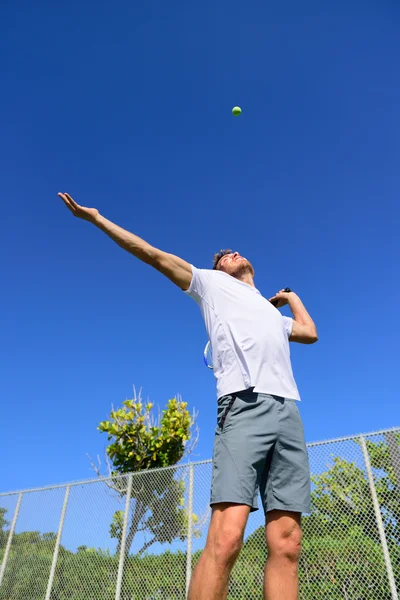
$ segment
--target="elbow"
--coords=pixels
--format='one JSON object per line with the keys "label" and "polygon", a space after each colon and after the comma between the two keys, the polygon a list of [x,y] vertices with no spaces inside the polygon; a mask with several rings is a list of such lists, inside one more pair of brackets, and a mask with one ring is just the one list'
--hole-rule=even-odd
{"label": "elbow", "polygon": [[313,327],[308,327],[304,332],[304,343],[309,345],[314,344],[318,341],[318,335],[315,326],[311,326]]}

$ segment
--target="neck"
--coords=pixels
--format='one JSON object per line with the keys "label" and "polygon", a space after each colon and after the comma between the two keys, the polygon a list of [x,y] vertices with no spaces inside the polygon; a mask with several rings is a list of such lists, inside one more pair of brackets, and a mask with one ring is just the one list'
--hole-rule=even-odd
{"label": "neck", "polygon": [[237,277],[234,278],[236,278],[240,281],[249,285],[253,287],[255,287],[253,276],[249,273],[248,272],[242,274]]}

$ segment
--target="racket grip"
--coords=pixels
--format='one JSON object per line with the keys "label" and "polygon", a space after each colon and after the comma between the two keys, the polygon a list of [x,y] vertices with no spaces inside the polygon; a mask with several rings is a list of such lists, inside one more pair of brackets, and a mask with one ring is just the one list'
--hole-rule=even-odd
{"label": "racket grip", "polygon": [[[275,300],[271,301],[271,304],[276,307],[279,301],[278,300]],[[291,289],[287,287],[287,288],[284,289],[285,292],[288,293],[292,291]]]}

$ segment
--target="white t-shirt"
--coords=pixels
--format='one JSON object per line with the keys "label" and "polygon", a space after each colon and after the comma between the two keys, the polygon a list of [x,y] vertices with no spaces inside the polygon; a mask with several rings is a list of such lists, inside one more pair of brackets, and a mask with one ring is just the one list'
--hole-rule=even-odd
{"label": "white t-shirt", "polygon": [[189,289],[184,292],[192,297],[199,305],[211,343],[213,360],[213,371],[217,381],[217,398],[253,387],[255,392],[271,394],[300,401],[299,393],[293,375],[290,358],[289,339],[292,329],[293,319],[284,316],[255,288],[219,270],[210,270],[198,269],[192,266],[192,279]]}

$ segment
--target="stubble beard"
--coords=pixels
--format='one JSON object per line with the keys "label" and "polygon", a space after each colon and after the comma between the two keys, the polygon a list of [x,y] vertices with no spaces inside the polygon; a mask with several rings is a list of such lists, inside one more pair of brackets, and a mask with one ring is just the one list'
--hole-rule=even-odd
{"label": "stubble beard", "polygon": [[240,280],[243,276],[247,275],[251,275],[251,277],[254,277],[254,271],[253,267],[249,261],[245,260],[246,261],[241,261],[238,265],[236,270],[232,273],[232,276]]}

